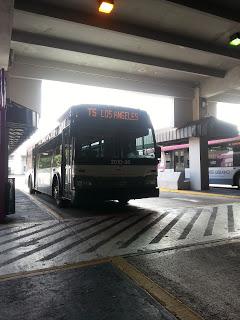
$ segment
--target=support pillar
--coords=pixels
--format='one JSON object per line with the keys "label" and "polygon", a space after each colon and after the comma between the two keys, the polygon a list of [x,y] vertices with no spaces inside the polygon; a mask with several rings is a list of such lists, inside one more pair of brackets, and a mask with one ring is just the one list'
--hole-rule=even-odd
{"label": "support pillar", "polygon": [[4,69],[1,69],[0,72],[0,221],[3,220],[6,214],[6,209],[7,211],[6,204],[6,198],[7,184],[8,174],[7,161],[8,157],[7,152],[7,147],[6,142],[7,144],[6,135],[6,87],[5,74]]}
{"label": "support pillar", "polygon": [[190,176],[190,184],[191,190],[208,190],[209,188],[209,184],[208,161],[208,142],[207,137],[194,137],[189,139],[189,154]]}

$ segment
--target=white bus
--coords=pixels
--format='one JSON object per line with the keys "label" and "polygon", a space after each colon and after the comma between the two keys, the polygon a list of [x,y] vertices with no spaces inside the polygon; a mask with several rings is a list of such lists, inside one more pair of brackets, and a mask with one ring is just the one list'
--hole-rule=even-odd
{"label": "white bus", "polygon": [[[209,184],[222,184],[236,186],[240,187],[240,136],[236,136],[238,137],[223,139],[208,141],[209,174]],[[158,167],[158,171],[161,172],[161,176],[166,172],[172,171],[179,172],[184,171],[186,180],[190,178],[189,163],[189,144],[180,144],[176,145],[162,146],[161,149],[161,160]]]}
{"label": "white bus", "polygon": [[37,191],[54,197],[58,206],[62,205],[65,200],[69,200],[72,204],[89,201],[95,198],[102,200],[117,200],[124,205],[131,199],[151,197],[157,197],[159,193],[157,186],[157,168],[160,150],[156,145],[154,131],[148,114],[144,111],[138,109],[99,105],[80,105],[71,107],[61,118],[59,126],[45,138],[27,152],[27,181],[30,193]]}

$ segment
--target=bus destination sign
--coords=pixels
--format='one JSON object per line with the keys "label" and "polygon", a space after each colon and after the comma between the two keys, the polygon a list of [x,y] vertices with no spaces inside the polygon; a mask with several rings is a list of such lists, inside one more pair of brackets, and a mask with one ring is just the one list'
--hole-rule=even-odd
{"label": "bus destination sign", "polygon": [[139,112],[136,111],[132,112],[119,110],[115,109],[105,108],[97,108],[91,107],[93,108],[88,108],[88,116],[91,118],[104,119],[111,120],[115,120],[134,121],[138,121],[140,117],[139,116]]}

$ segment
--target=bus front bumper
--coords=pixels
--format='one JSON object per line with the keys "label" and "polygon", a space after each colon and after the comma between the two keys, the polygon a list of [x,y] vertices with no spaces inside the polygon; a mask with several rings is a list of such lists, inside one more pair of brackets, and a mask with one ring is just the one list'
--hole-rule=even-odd
{"label": "bus front bumper", "polygon": [[159,189],[155,187],[151,187],[147,188],[134,188],[136,189],[130,188],[132,189],[114,188],[111,189],[107,188],[100,188],[78,189],[72,190],[72,198],[73,202],[78,202],[78,200],[82,200],[87,201],[94,199],[104,200],[108,200],[129,199],[127,200],[133,199],[137,199],[155,197],[159,197]]}

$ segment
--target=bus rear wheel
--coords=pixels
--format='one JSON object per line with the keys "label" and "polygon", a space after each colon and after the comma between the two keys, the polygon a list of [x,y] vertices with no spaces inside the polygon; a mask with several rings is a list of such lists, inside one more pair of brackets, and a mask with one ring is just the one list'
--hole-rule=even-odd
{"label": "bus rear wheel", "polygon": [[30,175],[28,179],[28,184],[29,194],[34,194],[35,192],[35,190],[33,188],[32,178]]}
{"label": "bus rear wheel", "polygon": [[53,195],[53,197],[57,206],[57,207],[62,208],[63,206],[63,199],[61,197],[60,193],[60,189],[59,182],[55,179],[53,183],[52,191]]}

